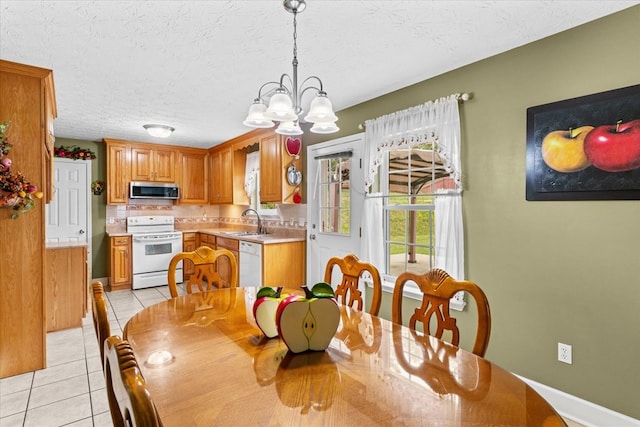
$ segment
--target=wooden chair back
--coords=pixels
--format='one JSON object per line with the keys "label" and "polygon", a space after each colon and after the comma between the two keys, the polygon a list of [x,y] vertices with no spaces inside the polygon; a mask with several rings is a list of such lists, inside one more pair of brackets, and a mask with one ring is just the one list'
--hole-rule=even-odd
{"label": "wooden chair back", "polygon": [[100,351],[101,361],[104,369],[104,341],[111,335],[110,328],[110,324],[108,318],[107,300],[104,291],[103,284],[99,281],[92,281],[92,314],[94,327]]}
{"label": "wooden chair back", "polygon": [[[192,287],[197,287],[200,292],[213,289],[213,283],[217,283],[218,289],[227,285],[230,287],[237,287],[238,283],[238,268],[237,261],[233,253],[226,249],[219,249],[215,250],[207,246],[202,246],[191,252],[180,252],[173,257],[170,263],[168,273],[168,282],[171,295],[174,298],[178,296],[177,283],[176,284],[175,274],[178,263],[182,260],[190,260],[194,265],[194,270],[187,282],[186,289],[188,293],[192,293]],[[224,283],[218,271],[218,259],[222,257],[227,257],[229,265],[229,280],[228,284]]]}
{"label": "wooden chair back", "polygon": [[[445,331],[451,331],[451,344],[459,346],[459,331],[455,318],[450,315],[450,300],[458,291],[465,291],[475,299],[478,314],[476,335],[472,351],[476,355],[484,357],[489,343],[491,324],[491,319],[488,301],[485,294],[479,286],[473,282],[456,280],[443,270],[439,269],[433,269],[422,275],[411,272],[404,272],[397,277],[393,294],[392,309],[392,319],[394,323],[402,324],[402,302],[404,285],[409,281],[415,282],[423,294],[422,305],[416,308],[409,321],[409,328],[416,331],[416,323],[421,321],[425,333],[442,340]],[[435,331],[431,331],[432,319],[434,320]]]}
{"label": "wooden chair back", "polygon": [[111,336],[104,342],[105,364],[105,376],[108,399],[114,427],[126,426],[147,427],[163,426],[162,424],[144,379],[139,369],[136,358],[129,343],[118,336]]}
{"label": "wooden chair back", "polygon": [[336,299],[343,304],[362,311],[364,304],[362,293],[358,288],[359,279],[368,273],[372,281],[373,291],[371,304],[368,311],[370,314],[377,315],[381,306],[382,284],[380,274],[374,265],[360,261],[357,256],[353,254],[349,254],[343,258],[337,257],[333,257],[328,260],[325,270],[324,281],[331,284],[333,269],[337,266],[340,270],[342,274],[341,282],[335,288]]}

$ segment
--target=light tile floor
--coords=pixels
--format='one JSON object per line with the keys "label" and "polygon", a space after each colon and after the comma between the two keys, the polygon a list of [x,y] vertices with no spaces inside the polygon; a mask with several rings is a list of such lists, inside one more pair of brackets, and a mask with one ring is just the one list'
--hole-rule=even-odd
{"label": "light tile floor", "polygon": [[[105,383],[99,356],[99,350],[90,311],[83,320],[83,327],[47,333],[47,368],[3,379],[0,379],[0,427],[56,427],[61,426],[84,427],[112,427],[106,393]],[[109,319],[112,334],[122,336],[122,330],[130,318],[144,308],[171,297],[167,286],[131,291],[107,292]],[[581,427],[579,424],[566,420],[570,427]],[[180,289],[181,295],[185,291]]]}
{"label": "light tile floor", "polygon": [[[47,368],[7,378],[0,380],[0,427],[35,426],[39,427],[76,426],[112,426],[106,394],[105,383],[99,356],[99,349],[92,320],[91,311],[83,320],[83,327],[47,333]],[[168,286],[132,291],[107,292],[109,318],[112,334],[121,336],[122,330],[129,319],[145,307],[152,305],[170,297]]]}

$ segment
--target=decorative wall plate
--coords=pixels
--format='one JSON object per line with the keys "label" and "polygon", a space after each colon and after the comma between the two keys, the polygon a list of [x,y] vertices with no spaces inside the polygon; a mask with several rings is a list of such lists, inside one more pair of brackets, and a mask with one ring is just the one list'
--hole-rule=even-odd
{"label": "decorative wall plate", "polygon": [[301,172],[296,169],[295,165],[291,164],[288,168],[287,173],[287,180],[288,184],[293,186],[297,186],[301,183],[302,179],[302,175]]}
{"label": "decorative wall plate", "polygon": [[285,142],[285,147],[288,154],[293,157],[298,157],[300,153],[302,144],[300,138],[288,137],[287,138]]}

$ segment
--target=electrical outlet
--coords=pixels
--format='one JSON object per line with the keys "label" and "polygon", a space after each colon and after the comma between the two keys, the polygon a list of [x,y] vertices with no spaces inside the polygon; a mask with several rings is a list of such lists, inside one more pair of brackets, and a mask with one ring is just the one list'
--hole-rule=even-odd
{"label": "electrical outlet", "polygon": [[558,361],[569,364],[572,364],[572,346],[567,344],[559,343],[558,344]]}

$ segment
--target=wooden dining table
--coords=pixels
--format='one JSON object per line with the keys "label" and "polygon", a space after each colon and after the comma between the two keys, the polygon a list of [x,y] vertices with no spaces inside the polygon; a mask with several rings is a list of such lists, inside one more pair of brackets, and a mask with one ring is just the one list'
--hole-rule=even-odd
{"label": "wooden dining table", "polygon": [[[565,426],[564,421],[547,401],[518,377],[485,359],[432,337],[420,335],[405,327],[367,313],[340,306],[341,322],[327,350],[292,354],[280,338],[267,339],[256,325],[252,312],[257,288],[232,288],[181,296],[147,307],[129,320],[122,335],[131,344],[164,426],[372,426]],[[151,365],[155,355],[171,353],[164,364]]]}

